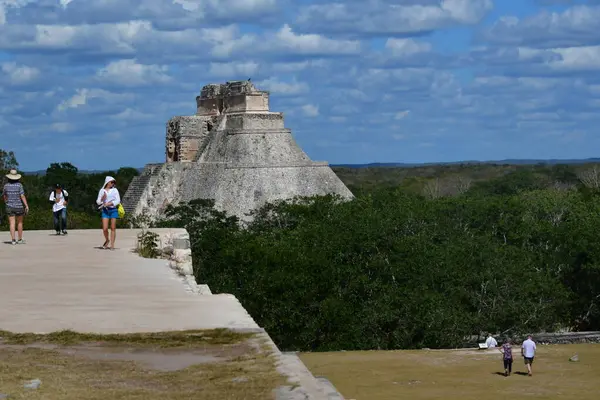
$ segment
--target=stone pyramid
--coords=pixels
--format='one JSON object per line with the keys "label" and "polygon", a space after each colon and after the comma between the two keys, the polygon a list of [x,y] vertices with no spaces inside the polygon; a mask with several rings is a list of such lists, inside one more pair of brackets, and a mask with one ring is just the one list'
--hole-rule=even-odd
{"label": "stone pyramid", "polygon": [[325,162],[313,162],[295,142],[290,129],[285,128],[283,113],[269,111],[269,92],[258,90],[250,81],[236,81],[223,84],[210,84],[203,87],[200,96],[196,97],[197,115],[175,117],[168,121],[166,139],[166,162],[161,164],[147,164],[140,175],[133,180],[123,199],[124,208],[133,215],[145,214],[151,218],[159,216],[167,205],[201,198],[214,199],[216,207],[243,220],[249,220],[249,212],[268,202],[290,199],[299,196],[338,194],[344,199],[351,199],[353,195]]}

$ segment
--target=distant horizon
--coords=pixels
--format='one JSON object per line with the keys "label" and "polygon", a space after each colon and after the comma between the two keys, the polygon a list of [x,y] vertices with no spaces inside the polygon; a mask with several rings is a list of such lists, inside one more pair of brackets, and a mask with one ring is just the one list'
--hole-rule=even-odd
{"label": "distant horizon", "polygon": [[[330,167],[356,167],[379,166],[408,166],[406,167],[417,166],[446,165],[467,164],[503,164],[526,165],[531,165],[540,163],[545,164],[583,164],[587,163],[600,162],[600,155],[599,157],[583,158],[550,158],[546,159],[524,158],[523,159],[513,158],[489,160],[467,160],[436,162],[421,162],[417,163],[405,162],[380,162],[358,163],[330,163]],[[98,169],[79,169],[78,167],[79,172],[86,172],[91,173],[109,171],[116,171],[121,168],[133,168],[141,171],[145,165],[152,164],[156,162],[147,163],[143,166],[132,166],[124,165],[116,168]],[[45,172],[47,169],[31,170],[23,170],[19,169],[20,172],[27,174],[35,174]],[[63,162],[69,161],[59,161],[58,163]],[[77,165],[70,163],[76,167]]]}

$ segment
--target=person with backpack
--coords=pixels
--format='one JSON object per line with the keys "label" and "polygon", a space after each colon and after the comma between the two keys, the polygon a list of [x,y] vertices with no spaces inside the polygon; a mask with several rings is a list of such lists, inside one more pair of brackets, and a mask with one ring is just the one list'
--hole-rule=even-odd
{"label": "person with backpack", "polygon": [[50,193],[49,201],[53,203],[52,209],[53,213],[54,227],[57,235],[64,234],[62,235],[67,235],[67,210],[68,198],[69,194],[60,184],[56,184],[54,190]]}

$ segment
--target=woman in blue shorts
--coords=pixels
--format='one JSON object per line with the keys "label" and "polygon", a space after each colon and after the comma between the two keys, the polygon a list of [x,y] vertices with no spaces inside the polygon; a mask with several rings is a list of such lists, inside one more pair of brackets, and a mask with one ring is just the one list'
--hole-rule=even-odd
{"label": "woman in blue shorts", "polygon": [[[109,248],[108,246],[110,242],[110,250],[114,250],[114,248],[116,237],[116,223],[119,218],[118,208],[117,208],[121,201],[119,192],[115,186],[116,182],[114,178],[108,175],[105,179],[104,186],[100,189],[97,200],[97,203],[102,211],[102,225],[105,241],[102,247],[104,250]],[[110,221],[111,234],[109,240],[109,223]]]}

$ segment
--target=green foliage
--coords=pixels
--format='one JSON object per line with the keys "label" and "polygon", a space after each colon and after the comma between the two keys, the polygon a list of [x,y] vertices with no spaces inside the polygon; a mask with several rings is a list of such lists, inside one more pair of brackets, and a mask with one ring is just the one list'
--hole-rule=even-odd
{"label": "green foliage", "polygon": [[11,169],[16,169],[19,165],[16,159],[14,152],[10,151],[6,151],[0,148],[0,171],[3,175]]}
{"label": "green foliage", "polygon": [[322,351],[333,350],[454,347],[461,344],[467,336],[484,332],[519,334],[532,331],[550,331],[563,327],[578,329],[600,329],[600,244],[595,237],[595,228],[600,222],[600,209],[596,202],[587,200],[580,192],[547,189],[529,190],[525,188],[491,196],[467,195],[431,200],[398,189],[384,188],[361,195],[351,202],[340,202],[333,195],[267,205],[256,212],[254,222],[243,229],[232,219],[211,208],[211,202],[199,201],[169,210],[170,226],[186,226],[191,235],[195,274],[198,281],[209,285],[214,292],[233,293],[282,349]]}
{"label": "green foliage", "polygon": [[137,239],[137,246],[136,250],[138,254],[142,257],[147,258],[158,258],[161,254],[158,246],[159,236],[157,233],[149,231],[143,230],[138,234]]}

